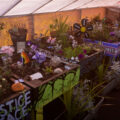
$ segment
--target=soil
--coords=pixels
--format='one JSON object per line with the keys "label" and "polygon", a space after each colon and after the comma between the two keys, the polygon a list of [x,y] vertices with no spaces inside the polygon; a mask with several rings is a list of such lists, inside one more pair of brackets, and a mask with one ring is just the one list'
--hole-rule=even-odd
{"label": "soil", "polygon": [[[24,66],[20,68],[16,67],[18,66],[13,64],[11,67],[13,75],[14,73],[13,78],[15,79],[18,77],[14,77],[14,75],[19,77],[18,78],[18,79],[21,78],[25,80],[26,81],[32,82],[30,81],[32,81],[30,77],[30,75],[34,74],[35,73],[40,72],[43,76],[43,78],[37,80],[40,80],[40,82],[47,80],[57,74],[52,72],[55,70],[53,69],[57,68],[61,68],[64,72],[65,68],[64,69],[65,64],[64,63],[60,63],[59,65],[55,67],[50,65],[50,58],[47,58],[46,61],[41,64],[37,64],[37,66],[31,64],[33,63],[31,63],[32,61],[29,63],[24,65]],[[50,66],[52,69],[53,70],[49,73],[45,71],[47,65],[48,68]]]}
{"label": "soil", "polygon": [[[0,78],[0,85],[2,85],[2,89],[0,91],[0,103],[5,99],[9,97],[14,93],[11,89],[11,85],[14,83],[11,81],[10,81],[9,77],[5,76],[5,74],[1,68],[0,70],[1,75]],[[3,66],[3,62],[1,58],[0,59],[0,68],[4,67]],[[3,78],[7,79],[6,80],[6,81],[3,82],[2,79]],[[9,72],[8,70],[7,72]]]}
{"label": "soil", "polygon": [[0,91],[0,103],[5,99],[12,95],[14,93],[11,89],[12,82],[7,80],[7,83],[3,84],[5,85],[2,84],[2,80],[0,80],[0,85],[2,85],[3,85],[2,89],[2,91]]}

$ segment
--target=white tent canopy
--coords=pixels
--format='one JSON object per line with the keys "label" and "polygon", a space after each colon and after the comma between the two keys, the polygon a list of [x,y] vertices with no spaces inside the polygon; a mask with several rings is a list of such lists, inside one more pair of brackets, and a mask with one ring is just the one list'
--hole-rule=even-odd
{"label": "white tent canopy", "polygon": [[120,4],[120,0],[0,0],[0,16],[5,16],[22,15],[33,14],[40,13],[44,13],[53,12],[62,11],[78,9],[86,8],[99,7],[112,6]]}

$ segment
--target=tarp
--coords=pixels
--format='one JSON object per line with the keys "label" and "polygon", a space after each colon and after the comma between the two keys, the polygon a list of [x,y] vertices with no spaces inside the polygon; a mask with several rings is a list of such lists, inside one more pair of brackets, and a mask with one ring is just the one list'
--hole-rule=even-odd
{"label": "tarp", "polygon": [[43,13],[54,12],[61,11],[65,11],[77,9],[89,8],[98,7],[110,7],[115,5],[119,5],[120,4],[120,0],[0,0],[0,16],[5,16],[22,15],[34,14]]}

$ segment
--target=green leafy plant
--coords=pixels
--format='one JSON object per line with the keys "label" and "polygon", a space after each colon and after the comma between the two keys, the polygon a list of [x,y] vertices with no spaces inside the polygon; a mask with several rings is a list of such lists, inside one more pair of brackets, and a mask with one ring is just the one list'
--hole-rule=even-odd
{"label": "green leafy plant", "polygon": [[96,22],[100,22],[101,21],[100,16],[99,14],[91,19],[91,23],[96,24]]}
{"label": "green leafy plant", "polygon": [[[88,85],[88,91],[86,88],[84,91],[84,87],[86,86],[82,85],[85,83],[81,82],[80,83],[80,87],[78,88],[77,95],[73,97],[73,89],[72,89],[68,91],[63,94],[63,98],[60,98],[63,103],[65,106],[67,112],[66,116],[67,114],[67,119],[70,120],[71,120],[78,114],[82,115],[86,112],[88,112],[88,111],[93,109],[94,107],[93,103],[95,98],[96,97],[97,97],[102,90],[97,91],[97,89],[105,82],[102,82],[98,84],[92,88]],[[93,105],[90,105],[91,104]]]}
{"label": "green leafy plant", "polygon": [[102,30],[93,30],[90,35],[90,39],[91,38],[94,40],[107,41],[109,40],[110,36],[110,31],[109,31],[106,29]]}
{"label": "green leafy plant", "polygon": [[[66,58],[70,59],[72,57],[76,57],[80,54],[87,54],[91,52],[91,47],[83,45],[84,46],[80,45],[82,46],[78,46],[74,48],[70,47],[65,48],[63,49],[64,55]],[[86,52],[87,53],[84,53],[84,49]]]}
{"label": "green leafy plant", "polygon": [[67,33],[69,28],[69,24],[68,26],[67,21],[68,17],[65,18],[65,19],[61,16],[53,20],[53,24],[49,24],[51,25],[49,26],[51,34],[53,33],[58,41],[63,45],[63,47],[67,46],[68,43],[67,38],[68,40],[67,36]]}
{"label": "green leafy plant", "polygon": [[99,83],[104,80],[104,77],[108,69],[109,65],[108,63],[106,66],[104,60],[102,64],[98,66],[97,70],[96,74],[97,72],[98,81]]}
{"label": "green leafy plant", "polygon": [[48,74],[53,73],[53,69],[52,66],[47,66],[44,70],[46,74]]}
{"label": "green leafy plant", "polygon": [[[98,40],[108,42],[112,42],[117,40],[115,39],[117,39],[115,35],[111,36],[113,35],[109,35],[111,34],[109,33],[114,31],[111,27],[110,25],[105,22],[107,19],[103,20],[104,21],[101,20],[98,22],[100,23],[94,22],[99,20],[97,20],[93,21],[95,20],[92,21],[94,25],[94,27],[93,31],[90,32],[90,36],[89,37],[93,40]],[[109,20],[108,21],[109,23]]]}
{"label": "green leafy plant", "polygon": [[67,47],[69,48],[64,48],[64,55],[65,57],[70,59],[72,56],[72,50],[73,52],[72,47]]}

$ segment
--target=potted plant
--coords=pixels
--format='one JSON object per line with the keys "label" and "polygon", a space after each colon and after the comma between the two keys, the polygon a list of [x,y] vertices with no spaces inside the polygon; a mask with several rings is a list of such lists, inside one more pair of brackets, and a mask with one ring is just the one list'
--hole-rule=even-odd
{"label": "potted plant", "polygon": [[61,16],[60,17],[53,20],[53,24],[50,24],[50,33],[52,37],[56,37],[57,41],[59,41],[63,46],[67,46],[68,43],[67,38],[68,40],[67,36],[67,33],[69,29],[69,25],[66,23],[68,18],[67,16],[65,19]]}
{"label": "potted plant", "polygon": [[92,44],[86,44],[76,45],[78,46],[74,45],[68,46],[64,48],[62,48],[60,44],[56,44],[55,49],[52,50],[54,50],[54,54],[53,52],[50,52],[50,50],[46,50],[45,48],[42,49],[41,47],[40,50],[46,52],[49,56],[53,56],[54,55],[59,56],[61,60],[65,62],[76,63],[81,65],[81,76],[82,76],[86,73],[90,72],[90,71],[95,69],[97,66],[97,65],[101,64],[103,57],[103,50],[99,50],[101,49],[96,47]]}
{"label": "potted plant", "polygon": [[102,47],[104,48],[105,55],[113,57],[115,57],[119,56],[119,45],[120,47],[119,41],[118,32],[111,26],[107,23],[106,24],[106,20],[103,21],[98,24],[94,24],[95,28],[94,26],[93,32],[92,30],[89,36],[89,38],[85,39],[87,38],[84,38],[84,42],[89,42],[93,44],[97,44]]}
{"label": "potted plant", "polygon": [[89,120],[93,119],[95,114],[98,110],[100,107],[100,106],[104,99],[103,97],[101,98],[96,102],[98,104],[94,104],[95,100],[97,97],[100,91],[97,93],[95,92],[97,88],[103,84],[104,83],[101,83],[95,86],[91,89],[89,83],[89,82],[86,78],[84,81],[80,81],[80,84],[75,87],[75,88],[70,90],[63,94],[63,97],[60,98],[63,103],[64,103],[66,110],[66,120],[80,120],[78,119],[83,120]]}
{"label": "potted plant", "polygon": [[105,74],[103,79],[108,83],[104,86],[103,92],[102,90],[102,95],[106,95],[107,94],[119,85],[120,82],[119,77],[119,71],[120,73],[119,69],[120,65],[118,60],[118,62],[114,61],[113,64],[113,65],[109,66],[109,68],[106,72],[106,74]]}
{"label": "potted plant", "polygon": [[103,89],[102,90],[100,94],[105,96],[106,95],[115,88],[117,87],[120,81],[119,80],[119,62],[113,62],[113,64],[112,66],[109,62],[108,64],[108,61],[104,61],[106,60],[104,59],[102,64],[97,67],[97,68],[93,74],[94,74],[94,77],[90,75],[89,78],[93,80],[91,82],[92,86],[94,86],[102,82],[104,82],[104,84],[100,86],[101,87],[97,90]]}
{"label": "potted plant", "polygon": [[14,25],[13,25],[11,29],[9,29],[8,33],[9,31],[10,35],[13,43],[14,48],[15,46],[15,51],[17,51],[17,44],[21,42],[25,43],[26,42],[27,30],[25,26],[25,24],[16,24]]}

